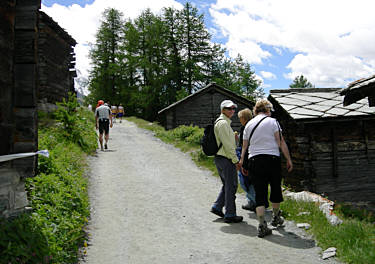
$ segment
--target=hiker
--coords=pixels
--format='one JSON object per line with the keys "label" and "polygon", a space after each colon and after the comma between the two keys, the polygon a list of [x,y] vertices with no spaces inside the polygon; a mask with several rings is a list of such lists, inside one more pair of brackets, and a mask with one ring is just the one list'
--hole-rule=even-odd
{"label": "hiker", "polygon": [[[220,106],[221,114],[215,122],[214,133],[216,138],[217,146],[221,145],[214,159],[220,178],[223,184],[218,196],[211,209],[211,212],[223,218],[226,223],[237,223],[242,221],[243,217],[236,214],[235,196],[238,184],[237,177],[237,171],[240,169],[239,160],[236,155],[235,133],[231,127],[231,119],[235,112],[237,105],[230,100],[223,100]],[[225,208],[225,214],[222,212],[224,206]]]}
{"label": "hiker", "polygon": [[108,149],[109,130],[110,129],[108,128],[113,126],[112,121],[111,111],[107,104],[105,105],[103,100],[99,100],[98,102],[98,106],[95,111],[96,127],[96,129],[99,129],[99,139],[101,150],[102,151],[104,151],[103,146],[103,131],[105,134],[105,146],[104,144],[105,149]]}
{"label": "hiker", "polygon": [[254,127],[257,127],[250,140],[249,152],[245,155],[249,155],[250,169],[252,172],[252,181],[255,187],[256,199],[256,213],[259,221],[258,232],[258,237],[263,237],[272,234],[272,230],[268,228],[264,217],[266,204],[268,199],[268,183],[271,188],[270,200],[272,204],[273,215],[271,225],[275,227],[281,226],[285,220],[281,217],[280,204],[283,200],[281,186],[281,171],[280,148],[286,160],[286,167],[289,173],[293,168],[292,161],[285,141],[281,133],[281,129],[276,119],[270,117],[273,106],[267,99],[261,99],[255,104],[254,111],[255,117],[247,123],[244,131],[243,142],[243,147],[240,164],[242,164],[244,159],[245,151],[249,143],[248,139]]}
{"label": "hiker", "polygon": [[[242,172],[242,170],[238,170],[238,176],[241,188],[245,191],[247,200],[246,204],[242,205],[243,210],[249,210],[255,212],[256,205],[255,198],[255,192],[253,184],[252,184],[250,179],[247,174],[245,176]],[[243,132],[247,123],[252,119],[252,114],[250,108],[246,108],[238,112],[238,116],[241,123],[240,133],[238,139],[238,147],[236,148],[236,152],[238,159],[239,157],[240,160],[241,156],[243,141]]]}
{"label": "hiker", "polygon": [[118,112],[117,107],[116,105],[113,105],[109,108],[111,108],[111,116],[112,114],[113,123],[116,123],[116,117]]}
{"label": "hiker", "polygon": [[122,122],[122,118],[124,115],[124,108],[121,103],[118,107],[118,112],[117,117],[120,118],[120,124]]}

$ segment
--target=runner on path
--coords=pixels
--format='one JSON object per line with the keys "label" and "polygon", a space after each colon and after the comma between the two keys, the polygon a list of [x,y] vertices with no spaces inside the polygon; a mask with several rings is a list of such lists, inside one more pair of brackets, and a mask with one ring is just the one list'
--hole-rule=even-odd
{"label": "runner on path", "polygon": [[[147,263],[158,264],[204,264],[281,263],[311,264],[322,263],[328,264],[335,263],[335,259],[321,260],[321,249],[315,246],[315,242],[307,237],[304,232],[296,227],[292,222],[286,221],[285,227],[274,230],[273,235],[262,239],[257,237],[258,222],[255,213],[239,209],[244,217],[243,223],[229,224],[209,212],[209,202],[214,200],[221,186],[219,178],[212,176],[211,172],[198,168],[192,161],[190,156],[154,137],[151,132],[139,128],[131,122],[125,120],[111,130],[112,149],[106,152],[101,152],[90,158],[89,191],[91,210],[91,219],[88,226],[89,237],[87,254],[80,264],[143,264]],[[236,200],[238,208],[247,200],[244,195],[239,195]],[[266,211],[267,221],[271,219],[271,211]]]}

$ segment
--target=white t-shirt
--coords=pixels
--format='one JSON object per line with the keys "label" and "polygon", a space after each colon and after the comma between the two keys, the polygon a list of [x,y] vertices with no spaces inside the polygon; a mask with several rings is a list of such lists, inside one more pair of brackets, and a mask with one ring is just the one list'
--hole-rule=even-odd
{"label": "white t-shirt", "polygon": [[109,119],[109,118],[111,111],[109,107],[104,105],[99,106],[101,107],[96,108],[95,112],[95,116],[96,116],[100,119]]}
{"label": "white t-shirt", "polygon": [[[272,155],[276,156],[280,156],[279,146],[278,145],[274,134],[279,131],[279,126],[277,120],[271,117],[267,117],[258,125],[254,132],[250,141],[249,154],[249,158],[257,155],[264,154]],[[244,130],[243,139],[248,140],[252,130],[257,125],[260,120],[267,115],[261,113],[259,114],[248,122]]]}

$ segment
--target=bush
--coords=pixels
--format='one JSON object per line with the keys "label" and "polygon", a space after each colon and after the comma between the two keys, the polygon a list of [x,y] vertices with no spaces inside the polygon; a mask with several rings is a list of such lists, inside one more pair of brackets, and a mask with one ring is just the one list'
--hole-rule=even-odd
{"label": "bush", "polygon": [[[86,164],[86,153],[90,153],[96,149],[97,145],[93,114],[87,110],[72,107],[74,103],[66,102],[65,109],[60,108],[55,114],[58,122],[53,125],[45,126],[38,131],[39,149],[48,149],[50,153],[50,158],[39,156],[36,177],[26,179],[26,188],[32,211],[31,215],[25,214],[13,220],[1,220],[0,225],[0,263],[77,263],[78,248],[83,244],[85,237],[84,227],[89,216],[89,203],[87,191],[87,178],[84,177]],[[39,115],[43,119],[45,115]]]}

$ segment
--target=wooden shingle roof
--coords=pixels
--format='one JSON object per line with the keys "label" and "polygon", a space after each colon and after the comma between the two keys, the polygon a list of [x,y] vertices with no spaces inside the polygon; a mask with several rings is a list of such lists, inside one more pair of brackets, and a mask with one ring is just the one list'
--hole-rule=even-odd
{"label": "wooden shingle roof", "polygon": [[321,118],[344,117],[348,117],[368,115],[375,115],[375,107],[369,107],[366,99],[362,99],[348,106],[343,106],[343,102],[344,96],[340,94],[341,88],[303,88],[297,89],[293,89],[271,90],[268,98],[273,103],[277,103],[294,119],[314,119]]}

